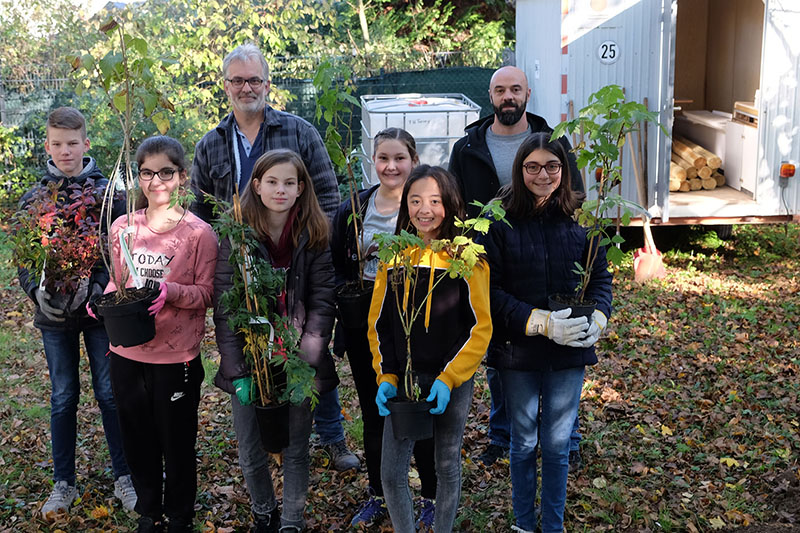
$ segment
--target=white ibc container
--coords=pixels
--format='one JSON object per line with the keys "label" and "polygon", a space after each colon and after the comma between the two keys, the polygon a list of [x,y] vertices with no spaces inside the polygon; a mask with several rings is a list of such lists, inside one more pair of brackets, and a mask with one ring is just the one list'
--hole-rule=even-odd
{"label": "white ibc container", "polygon": [[366,185],[373,185],[378,182],[372,159],[373,140],[376,134],[385,128],[396,127],[404,129],[414,136],[421,163],[447,167],[452,148],[456,141],[463,136],[466,126],[479,119],[480,107],[462,94],[399,94],[397,95],[365,95],[361,97],[362,113],[362,149],[367,156],[362,165]]}

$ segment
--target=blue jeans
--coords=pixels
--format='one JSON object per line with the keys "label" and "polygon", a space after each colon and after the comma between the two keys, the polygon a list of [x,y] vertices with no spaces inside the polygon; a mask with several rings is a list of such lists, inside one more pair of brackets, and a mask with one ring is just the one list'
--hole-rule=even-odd
{"label": "blue jeans", "polygon": [[[77,410],[80,397],[80,379],[79,374],[81,329],[48,330],[42,329],[41,333],[52,387],[51,398],[51,435],[54,470],[54,481],[65,481],[74,486],[76,481],[75,464],[77,429]],[[113,472],[115,478],[129,473],[123,450],[120,428],[112,390],[108,353],[109,341],[103,325],[83,329],[83,335],[90,366],[93,390],[101,412],[102,421],[111,459]]]}
{"label": "blue jeans", "polygon": [[[290,405],[289,420],[289,445],[283,451],[283,507],[281,515],[281,526],[295,526],[301,529],[305,529],[304,511],[308,489],[310,460],[309,441],[313,412],[312,414],[307,401],[300,405]],[[234,427],[238,443],[239,462],[251,500],[251,510],[258,514],[269,514],[277,505],[273,484],[268,462],[269,456],[262,446],[260,434],[254,406],[241,406],[235,394],[231,395]]]}
{"label": "blue jeans", "polygon": [[335,443],[344,440],[344,432],[341,420],[343,419],[341,406],[338,393],[338,386],[330,391],[319,395],[319,400],[314,412],[315,429],[320,439],[320,444],[327,445]]}
{"label": "blue jeans", "polygon": [[[466,419],[471,403],[473,391],[473,378],[451,391],[451,399],[444,413],[434,416],[435,468],[437,480],[434,533],[451,533],[457,512],[461,488],[461,451]],[[412,533],[416,531],[414,520],[413,505],[408,483],[408,475],[414,442],[408,439],[396,439],[394,435],[391,420],[386,420],[384,426],[381,474],[385,500],[395,533]],[[422,389],[426,395],[432,380],[428,380],[428,386],[423,386],[423,379],[419,378]]]}
{"label": "blue jeans", "polygon": [[506,411],[503,390],[498,370],[492,367],[486,367],[487,380],[490,392],[491,405],[490,410],[488,434],[490,443],[508,449],[510,445],[510,425]]}
{"label": "blue jeans", "polygon": [[[510,445],[510,425],[506,411],[505,404],[505,400],[501,380],[498,371],[492,367],[486,367],[486,373],[490,392],[491,404],[489,422],[488,434],[491,444],[497,445],[507,449]],[[570,451],[578,451],[582,436],[579,431],[579,416],[576,415],[570,437]]]}
{"label": "blue jeans", "polygon": [[584,366],[556,371],[530,371],[500,370],[503,387],[516,393],[506,396],[506,405],[511,421],[510,469],[512,485],[512,503],[517,525],[524,530],[534,531],[536,525],[535,504],[537,485],[536,446],[540,446],[542,457],[541,523],[543,533],[563,533],[563,516],[566,499],[570,437],[578,409],[584,374]]}

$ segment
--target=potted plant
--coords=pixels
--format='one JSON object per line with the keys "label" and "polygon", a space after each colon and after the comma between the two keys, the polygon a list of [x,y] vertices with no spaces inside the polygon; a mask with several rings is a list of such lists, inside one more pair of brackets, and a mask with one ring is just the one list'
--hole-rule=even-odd
{"label": "potted plant", "polygon": [[[318,68],[312,83],[318,92],[315,115],[318,122],[323,117],[327,123],[324,139],[326,149],[338,175],[344,177],[340,186],[344,196],[349,197],[351,210],[348,221],[353,227],[355,236],[356,256],[359,272],[356,280],[349,281],[337,288],[336,296],[338,317],[343,326],[349,328],[360,328],[365,326],[373,287],[373,283],[363,281],[365,257],[362,248],[362,207],[359,197],[360,180],[356,179],[353,167],[359,157],[367,157],[364,153],[353,148],[352,130],[349,119],[351,111],[349,104],[359,108],[360,104],[352,94],[354,84],[346,82],[340,83],[339,79],[350,80],[350,72],[346,70],[341,71],[325,60]],[[346,140],[340,134],[339,127],[346,129]]]}
{"label": "potted plant", "polygon": [[100,259],[100,203],[102,199],[102,189],[96,185],[92,178],[88,178],[82,183],[72,183],[62,191],[63,180],[42,185],[34,189],[25,208],[15,214],[12,222],[13,234],[13,255],[17,265],[28,270],[39,278],[39,288],[51,294],[55,307],[68,311],[84,303],[71,301],[77,298],[85,299],[87,292],[79,290],[82,283],[86,289],[92,270]]}
{"label": "potted plant", "polygon": [[[101,316],[112,344],[122,346],[135,346],[152,340],[155,334],[154,318],[146,311],[158,293],[157,288],[144,282],[139,275],[130,254],[133,244],[133,231],[122,230],[118,243],[112,242],[110,231],[113,220],[111,207],[118,191],[124,191],[126,196],[126,213],[129,229],[132,224],[135,201],[136,182],[131,163],[132,131],[139,120],[149,117],[163,135],[169,129],[169,121],[164,112],[175,108],[156,87],[152,70],[172,61],[165,58],[153,57],[147,41],[125,31],[121,23],[112,18],[99,28],[108,38],[108,45],[100,45],[95,49],[68,58],[73,70],[81,75],[77,87],[79,91],[88,84],[97,83],[102,89],[109,107],[118,119],[121,129],[122,145],[110,179],[101,203],[102,223],[108,236],[102,256],[117,290],[96,300],[93,304]],[[117,245],[128,268],[119,271],[110,259]],[[131,276],[134,283],[133,289],[125,287]]]}
{"label": "potted plant", "polygon": [[[479,216],[462,221],[456,218],[455,224],[461,233],[452,239],[437,239],[430,242],[429,247],[434,253],[445,252],[447,257],[447,269],[435,274],[432,282],[418,279],[420,254],[425,248],[424,239],[403,229],[399,235],[389,234],[376,234],[380,261],[392,268],[388,282],[392,290],[406,347],[405,367],[397,397],[389,399],[388,404],[395,437],[416,440],[428,438],[433,435],[433,419],[429,411],[432,406],[431,402],[421,400],[421,388],[413,366],[411,344],[412,329],[415,322],[425,310],[427,302],[440,282],[446,278],[468,279],[485,249],[471,238],[477,232],[485,235],[493,221],[501,220],[508,224],[505,218],[505,211],[497,199],[485,205],[477,201],[472,203],[480,208]],[[423,298],[405,297],[406,293],[413,294],[420,288],[425,291]]]}
{"label": "potted plant", "polygon": [[317,395],[314,382],[315,370],[299,356],[299,336],[289,317],[281,316],[276,310],[276,296],[282,292],[286,283],[286,272],[282,269],[275,269],[268,261],[254,253],[258,243],[251,227],[243,221],[237,188],[232,200],[232,209],[227,203],[207,195],[208,201],[212,202],[216,218],[212,224],[220,239],[229,239],[231,243],[230,261],[233,267],[232,287],[221,296],[220,305],[229,313],[228,326],[243,337],[243,351],[253,379],[252,397],[260,430],[262,443],[268,452],[278,453],[289,444],[289,402],[299,404],[310,398],[312,410],[317,403]]}
{"label": "potted plant", "polygon": [[578,168],[594,168],[596,183],[589,188],[591,194],[575,212],[574,216],[577,222],[586,229],[588,242],[587,253],[583,264],[576,262],[574,271],[580,279],[573,294],[558,294],[549,296],[551,311],[569,307],[573,309],[572,316],[590,316],[594,310],[594,301],[585,298],[585,293],[590,281],[594,263],[603,247],[605,247],[608,260],[618,265],[624,254],[615,246],[624,242],[624,237],[611,233],[613,221],[611,211],[618,208],[621,225],[629,224],[632,210],[644,212],[644,208],[614,192],[613,188],[622,182],[621,151],[631,133],[638,130],[640,124],[650,122],[657,123],[658,114],[647,110],[643,104],[626,101],[624,91],[618,85],[609,85],[590,95],[587,106],[581,109],[575,119],[561,123],[554,129],[551,139],[555,140],[567,133],[581,132],[580,141],[573,150],[576,155]]}

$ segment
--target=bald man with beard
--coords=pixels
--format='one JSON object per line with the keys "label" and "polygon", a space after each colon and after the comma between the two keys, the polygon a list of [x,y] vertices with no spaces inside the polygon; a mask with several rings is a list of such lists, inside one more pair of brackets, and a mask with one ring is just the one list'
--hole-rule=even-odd
{"label": "bald man with beard", "polygon": [[[485,203],[494,198],[499,188],[511,182],[511,169],[517,149],[524,139],[532,133],[553,131],[543,117],[525,111],[531,93],[525,73],[517,67],[505,66],[495,72],[490,80],[489,96],[495,113],[471,124],[465,129],[466,136],[457,141],[451,154],[449,169],[457,178],[470,216],[477,215],[478,208],[468,205],[475,200]],[[575,156],[571,152],[571,145],[566,137],[561,137],[559,141],[568,153],[573,190],[584,192],[584,185],[576,164]]]}

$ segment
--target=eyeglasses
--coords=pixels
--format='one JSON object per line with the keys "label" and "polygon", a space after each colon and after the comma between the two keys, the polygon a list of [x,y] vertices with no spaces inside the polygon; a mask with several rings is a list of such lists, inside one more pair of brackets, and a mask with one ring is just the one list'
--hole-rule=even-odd
{"label": "eyeglasses", "polygon": [[257,89],[261,87],[265,80],[261,78],[257,77],[252,77],[247,79],[240,77],[236,77],[229,79],[224,79],[229,83],[236,89],[241,89],[246,82],[250,87],[252,89]]}
{"label": "eyeglasses", "polygon": [[523,165],[524,170],[528,175],[535,176],[539,174],[543,168],[548,175],[554,175],[560,172],[562,164],[553,162],[542,165],[537,163],[531,162]]}
{"label": "eyeglasses", "polygon": [[156,176],[163,182],[167,182],[172,180],[176,172],[179,172],[179,170],[174,168],[164,168],[156,172],[148,169],[140,170],[138,176],[141,181],[149,181],[153,180]]}

